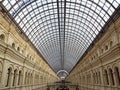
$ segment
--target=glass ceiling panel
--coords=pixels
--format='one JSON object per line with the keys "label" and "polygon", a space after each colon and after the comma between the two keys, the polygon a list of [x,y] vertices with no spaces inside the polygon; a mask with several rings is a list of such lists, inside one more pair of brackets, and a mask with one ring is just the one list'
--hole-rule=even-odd
{"label": "glass ceiling panel", "polygon": [[18,25],[22,28],[23,32],[27,35],[30,40],[38,50],[43,56],[53,69],[57,72],[60,70],[64,70],[68,72],[70,72],[74,66],[78,61],[92,42],[97,35],[98,35],[102,28],[116,9],[120,3],[120,0],[2,0],[2,3],[9,12],[13,17]]}

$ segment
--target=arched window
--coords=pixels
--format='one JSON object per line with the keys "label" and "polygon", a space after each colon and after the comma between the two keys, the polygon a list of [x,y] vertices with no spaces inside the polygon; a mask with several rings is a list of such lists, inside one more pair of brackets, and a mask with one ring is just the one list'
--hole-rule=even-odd
{"label": "arched window", "polygon": [[98,57],[98,52],[96,52],[96,57]]}
{"label": "arched window", "polygon": [[[39,78],[37,74],[35,74],[35,79],[34,77],[35,83],[36,85],[39,79],[37,78]],[[45,79],[44,78],[44,80],[45,80]]]}
{"label": "arched window", "polygon": [[113,41],[110,41],[110,47],[114,46],[113,45]]}
{"label": "arched window", "polygon": [[0,81],[1,83],[2,71],[2,64],[0,62]]}
{"label": "arched window", "polygon": [[98,84],[98,73],[96,71],[95,76],[96,80],[96,84]]}
{"label": "arched window", "polygon": [[21,54],[24,54],[24,50],[20,51],[23,53]]}
{"label": "arched window", "polygon": [[107,70],[104,70],[105,79],[104,77],[105,83],[107,85],[109,85],[109,82]]}
{"label": "arched window", "polygon": [[11,81],[12,68],[8,68],[7,77],[7,82],[6,87],[10,85]]}
{"label": "arched window", "polygon": [[80,83],[81,81],[81,75],[79,79],[80,79]]}
{"label": "arched window", "polygon": [[24,83],[27,84],[27,71],[25,74],[25,78]]}
{"label": "arched window", "polygon": [[20,51],[20,47],[17,47],[17,51]]}
{"label": "arched window", "polygon": [[30,75],[30,84],[32,84],[32,72]]}
{"label": "arched window", "polygon": [[15,48],[15,43],[12,43],[12,47]]}
{"label": "arched window", "polygon": [[33,75],[32,73],[32,77],[31,81],[32,79],[31,84],[33,84]]}
{"label": "arched window", "polygon": [[118,84],[119,86],[120,84],[120,75],[118,67],[115,67],[115,74],[116,80]]}
{"label": "arched window", "polygon": [[30,84],[30,73],[28,73],[28,76],[27,83]]}
{"label": "arched window", "polygon": [[106,44],[105,49],[106,50],[108,50],[108,46]]}
{"label": "arched window", "polygon": [[15,86],[17,77],[17,69],[14,70],[13,82],[13,86]]}
{"label": "arched window", "polygon": [[98,74],[99,80],[99,84],[101,84],[101,75],[99,70]]}
{"label": "arched window", "polygon": [[103,51],[105,50],[101,49],[101,53],[105,52]]}
{"label": "arched window", "polygon": [[85,76],[83,76],[83,83],[85,83]]}
{"label": "arched window", "polygon": [[88,83],[89,77],[90,76],[86,75],[86,83]]}
{"label": "arched window", "polygon": [[[43,76],[40,77],[40,81],[42,84],[43,80]],[[82,77],[82,79],[83,79],[83,78]]]}
{"label": "arched window", "polygon": [[22,73],[23,72],[19,71],[18,80],[18,85],[21,85]]}
{"label": "arched window", "polygon": [[0,35],[0,40],[5,41],[5,35],[3,34]]}
{"label": "arched window", "polygon": [[[39,83],[39,75],[37,75],[37,79],[36,80],[38,85]],[[47,81],[47,78],[46,79]]]}
{"label": "arched window", "polygon": [[29,57],[30,59],[31,61],[31,56]]}
{"label": "arched window", "polygon": [[29,54],[27,54],[27,58],[29,58]]}
{"label": "arched window", "polygon": [[96,82],[95,73],[93,73],[93,82],[95,85]]}
{"label": "arched window", "polygon": [[113,73],[112,69],[110,67],[109,71],[111,83],[113,85],[115,85]]}
{"label": "arched window", "polygon": [[91,74],[90,72],[89,78],[90,84],[91,82]]}

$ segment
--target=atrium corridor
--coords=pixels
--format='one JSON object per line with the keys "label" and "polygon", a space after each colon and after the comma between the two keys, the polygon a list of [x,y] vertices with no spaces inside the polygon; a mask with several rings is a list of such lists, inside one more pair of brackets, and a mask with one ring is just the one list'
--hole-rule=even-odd
{"label": "atrium corridor", "polygon": [[0,90],[120,90],[120,0],[0,0]]}

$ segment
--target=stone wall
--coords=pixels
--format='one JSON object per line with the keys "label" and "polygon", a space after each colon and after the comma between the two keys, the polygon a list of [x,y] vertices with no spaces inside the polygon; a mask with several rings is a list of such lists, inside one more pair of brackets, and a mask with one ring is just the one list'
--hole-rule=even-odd
{"label": "stone wall", "polygon": [[9,17],[7,20],[7,17],[4,13],[3,15],[0,11],[0,90],[30,90],[34,89],[35,90],[37,88],[41,88],[42,86],[55,81],[59,79],[52,69],[49,66],[43,59],[36,51],[34,47],[32,45],[25,37],[22,32],[21,34],[20,34],[17,29],[18,29],[13,22],[9,21]]}
{"label": "stone wall", "polygon": [[95,43],[92,49],[88,51],[88,52],[85,56],[77,65],[74,69],[66,79],[67,80],[76,83],[80,84],[79,85],[80,90],[120,90],[120,18],[118,18],[114,23],[110,23],[112,24],[107,28],[107,31],[97,43]]}

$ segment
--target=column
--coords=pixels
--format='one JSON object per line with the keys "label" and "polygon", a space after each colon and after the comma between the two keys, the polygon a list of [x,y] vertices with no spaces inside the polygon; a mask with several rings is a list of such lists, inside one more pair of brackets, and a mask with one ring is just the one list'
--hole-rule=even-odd
{"label": "column", "polygon": [[25,83],[25,79],[26,77],[25,73],[26,75],[25,68],[24,66],[22,77],[21,84],[22,85],[26,84]]}
{"label": "column", "polygon": [[15,86],[19,85],[18,84],[18,72],[15,77]]}
{"label": "column", "polygon": [[13,81],[14,73],[12,71],[10,79],[9,86],[13,86]]}
{"label": "column", "polygon": [[3,65],[2,77],[1,78],[1,83],[0,87],[5,87],[7,79],[6,77],[7,75],[8,70],[6,60],[4,60]]}

